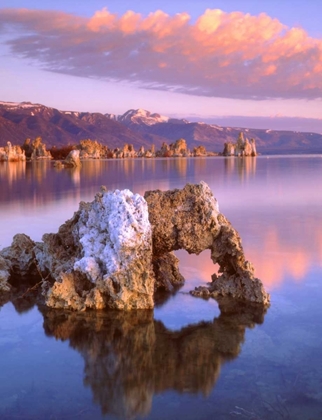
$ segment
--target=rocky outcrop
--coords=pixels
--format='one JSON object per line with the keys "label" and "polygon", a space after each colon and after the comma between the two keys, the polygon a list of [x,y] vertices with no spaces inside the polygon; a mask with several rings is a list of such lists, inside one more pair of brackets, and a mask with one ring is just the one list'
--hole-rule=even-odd
{"label": "rocky outcrop", "polygon": [[43,246],[35,250],[40,269],[44,274],[49,273],[55,281],[53,285],[47,283],[45,291],[46,306],[58,308],[71,308],[77,310],[83,310],[87,308],[100,309],[106,308],[127,310],[136,309],[149,309],[153,307],[154,280],[151,261],[152,257],[151,229],[148,217],[147,205],[142,196],[132,194],[129,190],[110,192],[104,191],[96,195],[95,200],[91,203],[81,203],[78,212],[60,228],[58,234],[48,234],[43,236]]}
{"label": "rocky outcrop", "polygon": [[73,168],[80,167],[81,165],[80,155],[80,151],[78,150],[71,150],[64,161],[63,162],[64,167],[68,167]]}
{"label": "rocky outcrop", "polygon": [[176,142],[172,144],[170,144],[170,150],[173,151],[173,156],[178,157],[185,157],[190,155],[190,153],[187,146],[186,140],[181,138],[181,139],[176,140]]}
{"label": "rocky outcrop", "polygon": [[78,148],[80,152],[80,158],[83,159],[98,159],[105,158],[109,157],[110,153],[111,153],[108,147],[96,141],[90,140],[91,139],[87,139],[85,140],[81,140],[78,146]]}
{"label": "rocky outcrop", "polygon": [[2,293],[9,292],[11,288],[11,287],[8,281],[10,276],[10,266],[8,261],[0,255],[0,294]]}
{"label": "rocky outcrop", "polygon": [[[87,159],[108,159],[112,158],[116,159],[137,158],[146,158],[161,157],[165,158],[172,157],[189,157],[212,156],[217,154],[212,152],[207,152],[204,146],[199,146],[194,148],[192,153],[190,152],[184,139],[179,139],[172,144],[163,143],[160,150],[156,151],[153,144],[149,150],[142,146],[136,151],[132,144],[126,144],[122,147],[111,149],[101,143],[88,139],[86,140],[81,140],[78,146],[75,146],[76,150],[79,150],[79,156],[80,160]],[[64,149],[57,149],[53,148],[52,151],[55,156],[59,156],[55,159],[61,158],[61,154],[66,152]],[[59,163],[55,163],[55,166],[62,167]],[[66,164],[64,166],[72,166]]]}
{"label": "rocky outcrop", "polygon": [[220,267],[219,276],[214,274],[210,285],[197,288],[191,292],[194,296],[213,297],[217,299],[223,296],[229,296],[238,301],[259,303],[265,306],[269,304],[269,296],[265,291],[260,280],[254,277],[253,267],[245,258],[239,235],[226,218],[220,213],[218,204],[207,184],[202,182],[196,185],[188,184],[182,189],[163,192],[159,190],[145,192],[145,198],[128,190],[109,192],[103,189],[90,204],[81,202],[78,212],[60,227],[58,233],[43,235],[43,243],[34,243],[27,235],[16,235],[11,246],[3,250],[0,255],[6,261],[2,263],[3,281],[7,283],[7,270],[14,277],[39,276],[43,283],[43,293],[48,307],[79,310],[104,308],[128,310],[139,309],[150,309],[154,307],[153,295],[156,290],[173,291],[185,281],[179,272],[177,257],[172,252],[179,249],[184,249],[189,253],[198,254],[206,249],[211,249],[211,260]]}
{"label": "rocky outcrop", "polygon": [[149,218],[152,226],[153,254],[158,256],[175,250],[184,249],[191,254],[198,254],[204,250],[210,248],[214,237],[219,233],[220,227],[217,217],[219,213],[218,203],[206,183],[202,182],[199,184],[188,184],[181,190],[177,189],[163,192],[159,190],[147,191],[144,196],[148,204],[149,212]]}
{"label": "rocky outcrop", "polygon": [[47,159],[52,159],[52,155],[51,155],[50,151],[47,151],[46,146],[42,141],[42,137],[36,137],[32,142],[30,138],[26,139],[22,147],[26,154],[26,156],[32,160]]}
{"label": "rocky outcrop", "polygon": [[7,142],[7,146],[3,147],[0,147],[0,161],[16,162],[17,161],[25,161],[26,159],[25,151],[19,146],[15,145],[12,145],[11,142]]}
{"label": "rocky outcrop", "polygon": [[193,156],[196,157],[207,156],[207,152],[205,147],[203,146],[198,146],[193,149]]}
{"label": "rocky outcrop", "polygon": [[148,204],[149,210],[149,218],[152,226],[153,254],[159,256],[180,249],[185,249],[188,253],[198,254],[206,249],[210,249],[212,261],[219,264],[221,276],[217,277],[213,276],[213,281],[209,287],[203,287],[191,292],[194,296],[230,296],[237,299],[268,305],[270,299],[260,280],[254,277],[254,271],[252,265],[245,258],[239,235],[229,222],[219,211],[218,204],[207,184],[203,182],[196,185],[188,184],[181,190],[175,190],[163,192],[158,190],[146,192],[144,196]]}
{"label": "rocky outcrop", "polygon": [[113,158],[133,158],[138,156],[138,155],[133,146],[134,145],[129,144],[125,144],[123,148],[117,148],[113,150],[112,155]]}
{"label": "rocky outcrop", "polygon": [[129,190],[109,192],[102,190],[92,203],[80,203],[80,207],[73,217],[62,225],[57,234],[44,234],[43,242],[35,243],[28,236],[21,234],[15,236],[11,246],[2,250],[0,254],[0,276],[1,290],[5,291],[10,288],[8,283],[9,277],[12,283],[17,279],[22,282],[32,277],[37,277],[42,286],[45,303],[48,307],[79,310],[104,308],[128,310],[153,308],[154,278],[152,267],[152,238],[146,203],[142,196],[132,194]]}
{"label": "rocky outcrop", "polygon": [[144,146],[141,146],[138,151],[137,153],[137,157],[140,157],[151,158],[156,156],[155,151],[155,146],[153,145],[152,144],[151,149],[147,150],[145,150]]}
{"label": "rocky outcrop", "polygon": [[145,157],[145,150],[144,146],[141,146],[138,151],[137,154],[138,157]]}
{"label": "rocky outcrop", "polygon": [[160,150],[156,152],[156,156],[159,157],[186,157],[190,156],[190,152],[187,147],[186,141],[182,138],[177,140],[173,143],[169,145],[168,144],[164,142],[162,145]]}
{"label": "rocky outcrop", "polygon": [[180,274],[179,269],[179,259],[172,253],[166,253],[160,256],[153,256],[152,261],[155,278],[155,291],[159,290],[163,291],[172,292],[184,284],[184,277]]}
{"label": "rocky outcrop", "polygon": [[245,138],[243,133],[241,132],[240,132],[236,143],[233,143],[229,142],[224,144],[224,148],[223,153],[224,156],[256,156],[257,154],[256,148],[256,144],[254,139],[249,140]]}
{"label": "rocky outcrop", "polygon": [[34,252],[36,244],[30,237],[24,234],[18,234],[14,236],[11,246],[3,249],[0,253],[0,257],[4,258],[8,266],[11,277],[15,278],[28,277],[37,277],[39,274],[35,257],[35,252]]}
{"label": "rocky outcrop", "polygon": [[219,236],[217,235],[211,247],[211,257],[214,263],[218,263],[220,268],[220,275],[212,274],[212,281],[210,285],[197,287],[191,294],[195,296],[210,297],[230,296],[237,300],[261,303],[265,305],[269,305],[270,299],[269,294],[265,292],[262,282],[254,276],[254,269],[251,263],[245,260],[244,253],[241,244],[241,240],[238,234],[227,219],[221,213],[218,218],[221,227]]}
{"label": "rocky outcrop", "polygon": [[136,153],[134,148],[133,145],[129,144],[125,144],[123,148],[123,157],[126,158],[132,158],[136,157]]}
{"label": "rocky outcrop", "polygon": [[157,151],[156,154],[157,157],[169,157],[171,156],[170,147],[166,142],[163,142],[163,143],[160,150]]}

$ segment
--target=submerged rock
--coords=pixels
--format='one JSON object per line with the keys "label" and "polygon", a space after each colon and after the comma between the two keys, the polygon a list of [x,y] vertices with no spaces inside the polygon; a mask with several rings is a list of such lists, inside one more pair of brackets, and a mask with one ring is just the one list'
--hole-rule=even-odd
{"label": "submerged rock", "polygon": [[0,252],[0,274],[4,288],[8,281],[8,273],[13,277],[38,276],[42,283],[45,304],[50,307],[79,310],[108,308],[126,310],[154,308],[153,296],[156,290],[173,291],[185,282],[179,271],[178,260],[173,251],[184,248],[188,253],[198,254],[210,248],[212,261],[220,267],[219,276],[214,274],[210,285],[196,288],[191,294],[195,296],[219,298],[223,296],[231,297],[239,301],[260,303],[265,306],[269,304],[269,297],[259,279],[255,278],[252,265],[245,258],[239,235],[226,218],[220,213],[218,204],[207,184],[202,182],[196,185],[188,184],[183,188],[164,192],[158,190],[145,192],[145,198],[128,190],[108,192],[104,190],[96,195],[92,203],[81,202],[78,211],[60,227],[56,234],[44,234],[42,243],[35,243],[26,235],[16,235],[11,246]]}

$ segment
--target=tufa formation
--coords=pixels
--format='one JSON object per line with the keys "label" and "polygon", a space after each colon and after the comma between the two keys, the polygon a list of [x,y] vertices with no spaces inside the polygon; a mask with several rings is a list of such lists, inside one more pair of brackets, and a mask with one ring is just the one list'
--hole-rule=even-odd
{"label": "tufa formation", "polygon": [[212,262],[220,267],[219,276],[214,274],[210,285],[197,288],[190,293],[195,296],[219,298],[226,296],[242,302],[256,303],[265,306],[269,306],[269,297],[259,279],[255,278],[252,265],[245,258],[239,235],[219,209],[218,204],[207,184],[201,182],[195,185],[187,184],[184,188],[163,192],[159,190],[145,192],[145,198],[128,190],[105,191],[104,187],[91,203],[80,202],[78,211],[60,227],[57,233],[43,235],[43,242],[35,243],[27,235],[19,234],[14,237],[12,245],[0,251],[0,292],[9,293],[11,279],[33,278],[41,284],[44,303],[47,307],[82,311],[88,309],[116,309],[120,310],[149,309],[154,308],[154,295],[157,290],[173,291],[185,281],[178,270],[178,260],[173,251],[184,248],[188,253],[198,254],[206,249],[210,249]]}

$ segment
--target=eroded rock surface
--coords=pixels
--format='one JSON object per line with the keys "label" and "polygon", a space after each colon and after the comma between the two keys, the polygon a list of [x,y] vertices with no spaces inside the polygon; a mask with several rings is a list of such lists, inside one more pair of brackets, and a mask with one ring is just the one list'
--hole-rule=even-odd
{"label": "eroded rock surface", "polygon": [[7,142],[7,146],[3,147],[0,147],[0,161],[16,162],[17,161],[25,161],[26,159],[25,151],[19,146],[15,145],[12,145],[11,142]]}
{"label": "eroded rock surface", "polygon": [[269,305],[269,297],[259,279],[255,278],[252,265],[245,258],[239,235],[226,218],[220,213],[218,204],[207,184],[202,182],[196,185],[188,184],[182,189],[163,192],[159,190],[146,192],[145,198],[128,190],[108,192],[104,190],[97,194],[93,202],[87,203],[81,202],[78,211],[60,227],[56,234],[44,234],[42,243],[34,243],[28,236],[21,234],[15,236],[11,246],[0,252],[0,276],[4,289],[8,283],[8,272],[11,277],[38,277],[42,284],[46,305],[55,308],[70,308],[76,310],[112,308],[125,310],[140,309],[150,309],[154,307],[153,294],[157,290],[173,291],[185,281],[179,271],[178,259],[172,252],[179,249],[184,249],[190,253],[198,254],[210,248],[212,261],[220,267],[219,276],[214,274],[210,285],[197,288],[190,293],[196,296],[219,298],[223,296],[228,296],[240,301],[252,302]]}
{"label": "eroded rock surface", "polygon": [[5,292],[9,292],[11,288],[11,287],[8,281],[10,276],[10,268],[9,264],[6,259],[4,259],[0,254],[0,292],[4,293]]}
{"label": "eroded rock surface", "polygon": [[96,141],[88,139],[85,139],[80,141],[78,148],[80,151],[80,158],[83,159],[98,159],[105,158],[109,156],[109,149],[107,146],[100,143]]}
{"label": "eroded rock surface", "polygon": [[67,167],[80,167],[81,165],[80,155],[80,151],[78,150],[71,150],[64,161],[63,162],[64,166]]}
{"label": "eroded rock surface", "polygon": [[221,213],[218,217],[221,227],[219,235],[215,238],[211,248],[211,257],[214,263],[218,263],[220,267],[219,273],[222,275],[213,274],[211,283],[208,287],[200,286],[190,293],[195,296],[210,297],[230,296],[237,300],[261,303],[268,305],[270,300],[270,296],[265,290],[261,281],[254,276],[254,269],[251,263],[245,259],[240,237],[238,233]]}
{"label": "eroded rock surface", "polygon": [[179,259],[172,253],[167,253],[160,256],[153,256],[152,261],[153,265],[153,269],[155,277],[155,291],[160,290],[162,291],[171,292],[178,288],[184,284],[184,278],[179,271]]}
{"label": "eroded rock surface", "polygon": [[214,297],[227,295],[242,301],[258,302],[265,305],[269,304],[269,296],[265,291],[261,281],[254,277],[254,271],[252,265],[245,258],[239,235],[229,222],[219,211],[218,204],[207,184],[202,182],[196,185],[188,184],[181,190],[175,190],[163,192],[159,190],[146,192],[145,196],[149,209],[149,216],[152,227],[153,247],[153,255],[158,256],[180,249],[184,249],[189,253],[198,254],[206,249],[210,249],[212,261],[220,265],[220,277],[214,276],[210,287],[201,287],[191,292],[194,296]]}
{"label": "eroded rock surface", "polygon": [[205,147],[201,145],[200,146],[194,147],[193,150],[193,156],[198,157],[203,156],[207,156],[207,152]]}
{"label": "eroded rock surface", "polygon": [[147,191],[144,196],[148,204],[149,212],[149,218],[152,226],[153,250],[153,255],[160,255],[180,249],[184,249],[191,254],[198,254],[204,250],[210,248],[213,242],[213,238],[220,232],[220,225],[218,220],[219,210],[218,204],[207,184],[202,181],[199,185],[188,184],[181,190],[177,189],[163,192],[159,190]]}
{"label": "eroded rock surface", "polygon": [[4,248],[0,253],[0,257],[4,258],[6,262],[9,269],[10,276],[17,277],[33,277],[39,275],[34,251],[36,244],[30,237],[24,234],[18,234],[14,236],[13,241],[10,247]]}
{"label": "eroded rock surface", "polygon": [[46,291],[46,305],[57,308],[70,308],[80,310],[88,308],[99,309],[110,308],[127,310],[136,309],[153,309],[154,277],[152,271],[152,253],[151,228],[148,218],[147,204],[142,196],[132,194],[129,190],[119,191],[113,192],[103,192],[96,195],[95,200],[91,203],[81,203],[79,211],[59,229],[58,234],[49,234],[43,236],[44,246],[37,249],[37,259],[44,274],[48,271],[55,280],[55,284]]}
{"label": "eroded rock surface", "polygon": [[42,144],[42,137],[38,137],[33,140],[32,142],[30,138],[26,139],[22,147],[26,154],[26,156],[32,160],[47,159],[52,159],[52,156],[50,152],[46,150],[46,146],[43,142]]}
{"label": "eroded rock surface", "polygon": [[156,152],[156,156],[161,157],[185,157],[190,156],[190,152],[188,149],[187,144],[185,140],[181,138],[177,140],[169,145],[168,144],[164,142],[162,145],[160,150]]}
{"label": "eroded rock surface", "polygon": [[245,138],[243,133],[241,131],[240,133],[236,143],[229,142],[224,144],[224,148],[223,153],[224,156],[256,156],[257,154],[256,148],[256,144],[254,139],[248,140],[248,138]]}

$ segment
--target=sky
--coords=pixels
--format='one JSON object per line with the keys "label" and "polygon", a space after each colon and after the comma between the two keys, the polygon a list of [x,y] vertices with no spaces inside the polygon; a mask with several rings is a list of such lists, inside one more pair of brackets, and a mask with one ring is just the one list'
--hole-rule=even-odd
{"label": "sky", "polygon": [[129,109],[143,108],[160,114],[228,125],[262,128],[322,132],[322,0],[170,0],[143,0],[139,1],[111,0],[82,1],[78,0],[0,0],[0,101],[22,102],[28,101],[66,110],[122,114]]}

